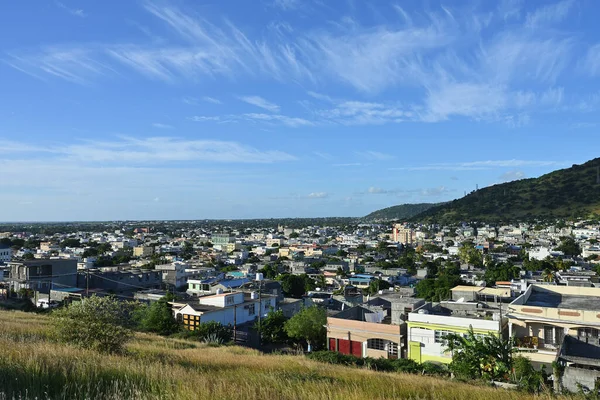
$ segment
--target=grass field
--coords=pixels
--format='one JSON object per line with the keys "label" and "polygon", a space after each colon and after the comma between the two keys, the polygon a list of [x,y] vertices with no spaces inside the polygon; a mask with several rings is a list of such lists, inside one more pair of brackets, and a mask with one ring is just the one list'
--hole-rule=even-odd
{"label": "grass field", "polygon": [[0,399],[254,399],[332,399],[355,400],[380,399],[474,399],[497,400],[547,398],[551,396],[536,397],[510,391],[466,384],[422,376],[386,373],[331,365],[311,361],[301,356],[264,355],[256,351],[233,346],[215,347],[145,334],[137,334],[124,355],[105,355],[56,343],[47,336],[49,319],[45,316],[13,311],[0,311]]}

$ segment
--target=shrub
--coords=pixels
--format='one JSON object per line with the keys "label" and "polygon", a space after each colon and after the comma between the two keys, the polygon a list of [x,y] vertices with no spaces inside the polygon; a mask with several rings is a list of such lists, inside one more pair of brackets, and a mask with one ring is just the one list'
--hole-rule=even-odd
{"label": "shrub", "polygon": [[230,327],[222,325],[223,324],[213,321],[200,323],[195,330],[182,332],[176,336],[200,341],[211,344],[222,344],[230,342],[232,339],[232,331]]}
{"label": "shrub", "polygon": [[167,299],[163,298],[156,302],[155,302],[148,306],[140,309],[138,317],[139,319],[139,328],[144,331],[149,332],[153,332],[162,335],[169,335],[178,332],[181,328],[173,316],[172,311]]}
{"label": "shrub", "polygon": [[79,302],[75,302],[67,307],[56,310],[51,314],[53,318],[53,333],[59,341],[73,344],[83,348],[87,348],[110,353],[121,352],[127,342],[132,336],[132,332],[128,327],[131,323],[131,315],[133,304],[119,301],[111,297],[98,297],[94,295]]}

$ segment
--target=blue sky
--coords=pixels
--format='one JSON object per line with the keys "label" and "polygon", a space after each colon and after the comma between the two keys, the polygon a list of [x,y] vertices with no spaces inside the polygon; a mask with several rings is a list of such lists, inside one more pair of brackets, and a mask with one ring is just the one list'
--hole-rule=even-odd
{"label": "blue sky", "polygon": [[462,196],[466,190],[544,173],[597,157],[600,98],[600,32],[597,27],[600,5],[597,1],[452,1],[266,0],[160,1],[22,0],[5,3],[0,20],[0,221],[239,218],[329,216],[361,216],[379,208],[403,203],[444,201]]}

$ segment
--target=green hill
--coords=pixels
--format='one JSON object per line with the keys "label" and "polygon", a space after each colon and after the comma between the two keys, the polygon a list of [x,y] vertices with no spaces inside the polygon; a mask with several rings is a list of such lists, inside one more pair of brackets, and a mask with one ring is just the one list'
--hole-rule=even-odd
{"label": "green hill", "polygon": [[266,355],[254,350],[233,346],[212,347],[204,344],[138,333],[122,354],[108,355],[59,343],[48,335],[49,318],[29,313],[0,311],[0,399],[134,399],[157,400],[228,399],[233,400],[252,399],[311,400],[315,399],[344,400],[389,399],[458,399],[513,400],[542,398],[515,391],[508,391],[432,377],[399,373],[388,373],[317,362],[298,355]]}
{"label": "green hill", "polygon": [[362,218],[367,221],[388,220],[397,220],[408,219],[440,204],[441,203],[420,203],[416,204],[404,204],[381,209],[373,212]]}
{"label": "green hill", "polygon": [[600,213],[600,185],[598,181],[598,168],[600,168],[600,157],[580,165],[574,165],[570,168],[555,171],[537,178],[525,179],[491,186],[473,192],[462,198],[429,209],[414,217],[413,221],[443,223],[479,221],[486,222],[495,222],[540,219],[586,217]]}

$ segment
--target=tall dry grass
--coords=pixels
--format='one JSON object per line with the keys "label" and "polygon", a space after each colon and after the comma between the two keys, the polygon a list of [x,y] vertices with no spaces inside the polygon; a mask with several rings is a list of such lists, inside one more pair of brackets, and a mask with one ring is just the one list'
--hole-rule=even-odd
{"label": "tall dry grass", "polygon": [[53,342],[47,335],[48,317],[18,312],[0,312],[0,399],[243,399],[326,399],[355,400],[378,399],[466,399],[503,400],[543,398],[497,389],[476,386],[429,377],[379,372],[318,363],[299,356],[264,355],[256,351],[239,347],[212,347],[184,341],[137,333],[124,355],[108,355],[80,349]]}

